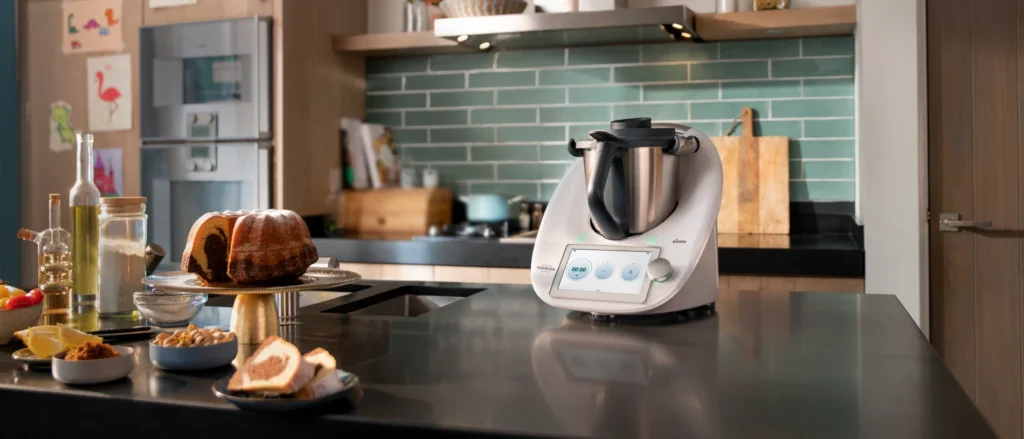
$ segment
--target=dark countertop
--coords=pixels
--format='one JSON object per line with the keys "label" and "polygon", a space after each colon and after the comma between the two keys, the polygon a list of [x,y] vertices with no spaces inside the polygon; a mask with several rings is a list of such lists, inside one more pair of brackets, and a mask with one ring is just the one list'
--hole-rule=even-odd
{"label": "dark countertop", "polygon": [[[322,437],[404,434],[414,437],[477,436],[672,438],[989,438],[995,435],[896,299],[889,295],[746,292],[728,294],[719,299],[717,314],[685,322],[662,325],[629,323],[595,324],[580,315],[544,305],[528,287],[378,282],[352,294],[322,293],[303,295],[302,325],[287,327],[285,335],[305,351],[321,346],[331,351],[345,368],[362,378],[360,400],[306,413],[268,414],[242,411],[213,397],[209,387],[214,380],[233,372],[231,368],[195,373],[162,372],[150,367],[144,340],[137,343],[136,366],[129,379],[103,385],[73,388],[54,382],[48,374],[24,370],[9,357],[15,346],[0,346],[0,413],[7,413],[4,434],[15,437],[94,432],[112,436],[155,437]],[[466,294],[469,290],[469,286],[481,292],[416,318],[364,317],[321,312],[404,294]],[[200,324],[228,324],[230,308],[207,305],[198,318]],[[230,302],[217,297],[211,304]]]}
{"label": "dark countertop", "polygon": [[[719,270],[721,274],[860,277],[864,277],[864,250],[850,234],[752,235],[735,235],[719,234]],[[512,268],[529,268],[533,248],[532,244],[503,244],[495,240],[412,240],[409,235],[378,235],[337,237],[313,239],[321,256],[332,256],[343,262],[377,264],[443,265]]]}

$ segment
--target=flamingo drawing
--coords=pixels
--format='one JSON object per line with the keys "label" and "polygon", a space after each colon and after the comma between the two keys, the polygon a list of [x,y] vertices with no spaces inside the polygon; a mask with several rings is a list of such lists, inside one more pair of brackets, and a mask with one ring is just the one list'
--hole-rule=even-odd
{"label": "flamingo drawing", "polygon": [[97,71],[95,76],[98,83],[97,94],[100,99],[110,104],[110,107],[108,120],[112,122],[113,114],[117,111],[118,107],[117,101],[123,94],[115,87],[108,87],[107,89],[103,89],[104,75],[102,71]]}

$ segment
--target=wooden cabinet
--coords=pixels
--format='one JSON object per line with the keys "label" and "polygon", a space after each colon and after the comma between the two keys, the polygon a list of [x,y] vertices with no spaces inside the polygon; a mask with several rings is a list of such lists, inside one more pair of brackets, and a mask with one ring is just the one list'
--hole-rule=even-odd
{"label": "wooden cabinet", "polygon": [[[342,263],[339,267],[361,274],[366,280],[426,281],[477,283],[494,283],[527,285],[531,284],[530,269],[447,266],[375,264]],[[721,291],[735,292],[742,291],[786,291],[860,293],[864,293],[864,280],[860,278],[771,276],[743,276],[722,275],[718,284]]]}

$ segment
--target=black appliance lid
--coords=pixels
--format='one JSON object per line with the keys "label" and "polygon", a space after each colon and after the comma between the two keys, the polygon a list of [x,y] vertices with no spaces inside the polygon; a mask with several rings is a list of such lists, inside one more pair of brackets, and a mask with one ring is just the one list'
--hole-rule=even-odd
{"label": "black appliance lid", "polygon": [[601,142],[616,143],[618,147],[656,147],[671,148],[676,145],[676,132],[674,128],[652,128],[652,119],[645,117],[640,118],[620,119],[611,122],[611,130],[593,130],[588,132],[589,137]]}

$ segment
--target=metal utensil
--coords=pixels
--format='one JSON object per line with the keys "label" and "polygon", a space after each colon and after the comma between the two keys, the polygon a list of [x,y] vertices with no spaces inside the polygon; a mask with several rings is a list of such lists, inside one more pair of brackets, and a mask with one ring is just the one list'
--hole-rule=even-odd
{"label": "metal utensil", "polygon": [[146,248],[145,252],[146,270],[146,276],[150,275],[154,273],[159,264],[165,256],[165,250],[159,245],[151,242]]}

